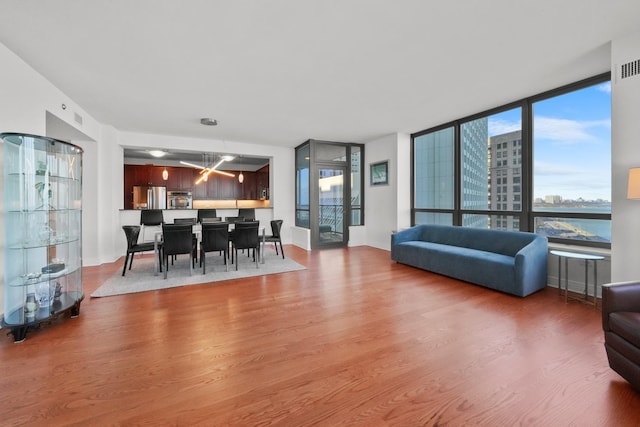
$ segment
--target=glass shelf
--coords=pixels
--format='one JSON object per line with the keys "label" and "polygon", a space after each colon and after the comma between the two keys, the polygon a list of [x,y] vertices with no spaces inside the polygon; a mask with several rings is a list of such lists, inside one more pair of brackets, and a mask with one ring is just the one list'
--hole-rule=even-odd
{"label": "glass shelf", "polygon": [[65,312],[78,316],[80,303],[84,297],[82,287],[81,231],[82,207],[82,149],[74,145],[50,138],[20,134],[0,134],[3,147],[4,173],[5,262],[4,281],[4,315],[1,326],[10,328],[16,342],[23,340],[28,330]]}

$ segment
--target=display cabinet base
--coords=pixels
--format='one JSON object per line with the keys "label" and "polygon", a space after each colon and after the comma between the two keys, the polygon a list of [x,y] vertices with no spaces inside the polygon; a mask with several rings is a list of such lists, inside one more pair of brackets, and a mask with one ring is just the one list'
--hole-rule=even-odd
{"label": "display cabinet base", "polygon": [[41,327],[44,323],[50,323],[63,316],[69,314],[71,318],[78,317],[80,313],[80,305],[85,295],[75,292],[63,293],[59,301],[54,301],[51,307],[40,309],[33,320],[26,320],[22,322],[18,319],[23,318],[24,314],[19,310],[14,311],[9,315],[4,317],[1,323],[3,328],[10,329],[9,334],[13,335],[14,341],[16,343],[24,341],[29,330],[34,330]]}

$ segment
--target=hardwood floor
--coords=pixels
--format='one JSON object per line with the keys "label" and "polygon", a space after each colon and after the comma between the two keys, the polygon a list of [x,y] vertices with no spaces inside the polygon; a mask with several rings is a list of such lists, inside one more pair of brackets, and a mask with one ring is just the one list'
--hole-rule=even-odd
{"label": "hardwood floor", "polygon": [[388,252],[368,247],[307,252],[292,246],[285,246],[285,253],[309,268],[304,271],[104,298],[91,299],[87,296],[120,267],[122,262],[84,269],[85,298],[78,318],[64,320],[29,333],[25,342],[14,344],[10,336],[0,336],[0,425],[147,425],[322,426],[449,426],[472,425],[501,426],[631,426],[640,423],[640,395],[607,366],[599,310],[577,302],[566,304],[551,287],[524,299],[507,295],[391,262]]}

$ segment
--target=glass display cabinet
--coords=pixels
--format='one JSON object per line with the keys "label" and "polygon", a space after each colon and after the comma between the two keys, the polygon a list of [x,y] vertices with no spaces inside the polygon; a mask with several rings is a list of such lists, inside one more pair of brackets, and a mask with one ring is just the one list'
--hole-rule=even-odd
{"label": "glass display cabinet", "polygon": [[5,251],[4,274],[4,314],[2,320],[2,328],[9,328],[16,342],[24,340],[29,330],[69,312],[72,317],[79,315],[80,304],[84,297],[82,286],[81,233],[82,149],[69,143],[45,137],[23,134],[5,133],[0,135],[3,147]]}

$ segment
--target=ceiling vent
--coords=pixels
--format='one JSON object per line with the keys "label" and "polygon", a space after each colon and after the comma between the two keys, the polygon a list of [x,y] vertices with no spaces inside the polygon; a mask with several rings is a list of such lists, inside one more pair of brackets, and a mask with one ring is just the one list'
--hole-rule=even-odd
{"label": "ceiling vent", "polygon": [[621,65],[621,79],[623,79],[634,76],[640,74],[640,59]]}

